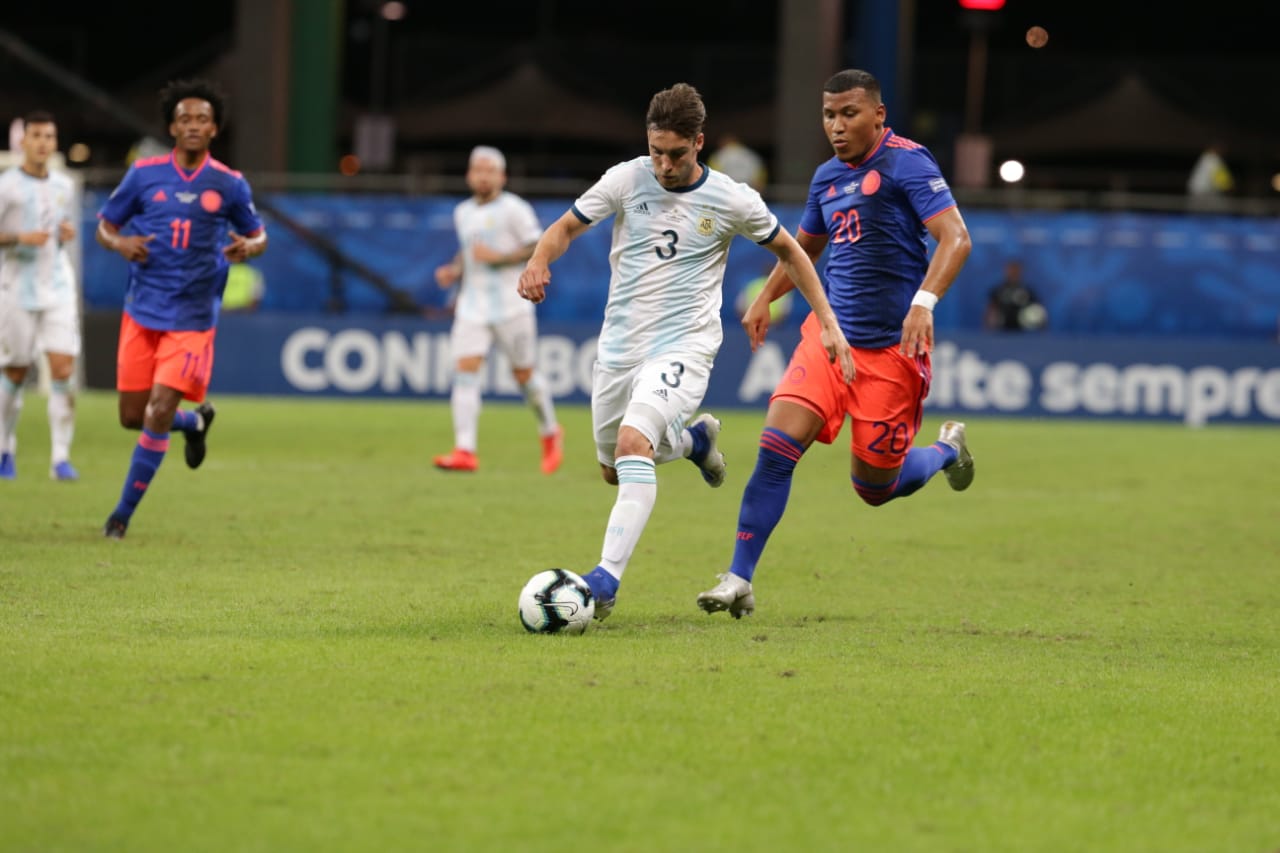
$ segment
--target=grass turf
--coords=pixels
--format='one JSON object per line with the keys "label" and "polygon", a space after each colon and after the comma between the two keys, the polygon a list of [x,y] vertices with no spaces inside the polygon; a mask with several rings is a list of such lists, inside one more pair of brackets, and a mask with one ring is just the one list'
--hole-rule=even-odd
{"label": "grass turf", "polygon": [[103,541],[99,528],[114,505],[135,437],[114,425],[114,397],[90,393],[80,399],[76,485],[49,482],[42,400],[31,396],[20,429],[19,479],[0,488],[0,850],[625,850],[1270,850],[1280,845],[1280,526],[1275,429],[982,419],[969,424],[978,478],[959,496],[939,477],[915,496],[872,510],[849,487],[846,443],[814,448],[798,469],[790,506],[756,577],[757,616],[739,622],[698,612],[693,599],[728,564],[740,492],[753,465],[761,412],[722,413],[729,483],[710,491],[687,462],[661,467],[658,503],[609,620],[580,637],[531,637],[519,627],[514,599],[527,577],[550,565],[586,572],[595,563],[614,491],[599,480],[586,409],[565,407],[566,464],[553,478],[540,475],[532,415],[519,406],[488,403],[482,417],[479,473],[435,472],[429,459],[451,444],[445,404],[223,398],[203,469],[186,470],[178,437],[123,542]]}

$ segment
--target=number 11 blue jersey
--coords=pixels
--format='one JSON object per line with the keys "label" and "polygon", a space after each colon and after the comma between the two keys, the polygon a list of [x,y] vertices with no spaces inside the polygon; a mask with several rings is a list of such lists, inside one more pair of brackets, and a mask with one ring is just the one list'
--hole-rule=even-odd
{"label": "number 11 blue jersey", "polygon": [[99,217],[121,229],[122,233],[152,236],[147,261],[131,263],[124,310],[143,327],[159,330],[204,330],[214,327],[229,265],[222,251],[229,241],[229,230],[250,238],[263,229],[263,224],[253,204],[251,190],[245,177],[208,155],[196,169],[188,173],[176,164],[172,153],[136,161],[99,212]]}

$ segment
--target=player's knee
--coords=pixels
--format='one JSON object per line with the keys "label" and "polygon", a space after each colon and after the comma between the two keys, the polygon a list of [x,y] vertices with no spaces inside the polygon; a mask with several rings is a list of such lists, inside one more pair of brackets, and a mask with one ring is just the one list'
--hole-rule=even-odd
{"label": "player's knee", "polygon": [[881,485],[875,485],[857,482],[852,483],[854,490],[864,503],[873,507],[881,506],[891,500],[897,480],[892,483]]}
{"label": "player's knee", "polygon": [[143,427],[144,421],[144,417],[142,413],[138,413],[121,411],[119,414],[119,421],[121,426],[127,429],[134,430],[139,430]]}

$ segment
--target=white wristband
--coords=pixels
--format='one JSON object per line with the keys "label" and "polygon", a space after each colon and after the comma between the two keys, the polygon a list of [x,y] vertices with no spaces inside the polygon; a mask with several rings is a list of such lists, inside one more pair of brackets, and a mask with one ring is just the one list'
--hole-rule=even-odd
{"label": "white wristband", "polygon": [[921,289],[916,292],[911,302],[911,306],[920,306],[931,312],[933,311],[939,299],[936,294]]}

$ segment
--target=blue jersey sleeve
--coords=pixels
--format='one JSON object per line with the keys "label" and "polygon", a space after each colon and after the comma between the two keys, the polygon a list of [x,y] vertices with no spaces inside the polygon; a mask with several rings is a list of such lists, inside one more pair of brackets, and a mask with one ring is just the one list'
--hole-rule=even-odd
{"label": "blue jersey sleeve", "polygon": [[252,235],[261,230],[264,226],[253,202],[251,189],[246,179],[240,178],[236,181],[234,196],[228,210],[228,217],[236,233],[247,236]]}
{"label": "blue jersey sleeve", "polygon": [[121,182],[109,197],[99,212],[99,217],[108,222],[119,227],[125,224],[141,211],[141,182],[136,166],[131,166]]}
{"label": "blue jersey sleeve", "polygon": [[949,187],[933,155],[923,147],[903,152],[901,171],[898,176],[901,186],[914,212],[921,222],[925,222],[956,204]]}

